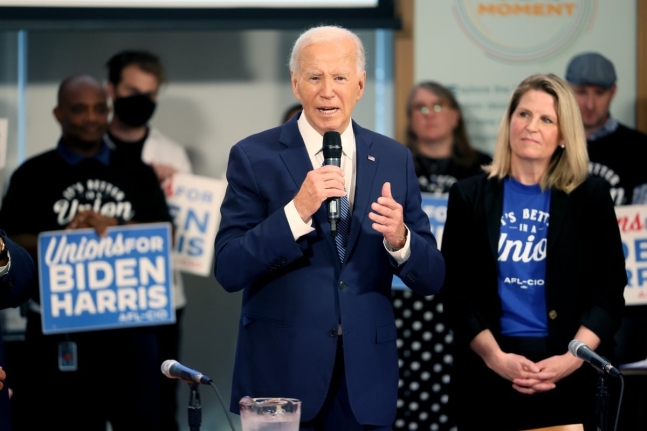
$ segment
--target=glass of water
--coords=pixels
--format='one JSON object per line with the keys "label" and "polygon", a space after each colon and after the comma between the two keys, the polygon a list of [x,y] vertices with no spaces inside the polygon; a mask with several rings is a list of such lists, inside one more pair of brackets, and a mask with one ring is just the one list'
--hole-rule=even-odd
{"label": "glass of water", "polygon": [[242,431],[299,431],[300,416],[301,410],[301,401],[293,398],[258,398],[244,397],[239,401]]}

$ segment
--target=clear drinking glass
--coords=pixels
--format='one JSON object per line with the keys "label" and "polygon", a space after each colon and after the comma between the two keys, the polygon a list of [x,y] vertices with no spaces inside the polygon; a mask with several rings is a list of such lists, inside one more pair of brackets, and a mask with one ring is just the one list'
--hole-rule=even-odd
{"label": "clear drinking glass", "polygon": [[301,410],[301,401],[293,398],[258,398],[244,397],[239,401],[242,431],[299,431],[300,416]]}

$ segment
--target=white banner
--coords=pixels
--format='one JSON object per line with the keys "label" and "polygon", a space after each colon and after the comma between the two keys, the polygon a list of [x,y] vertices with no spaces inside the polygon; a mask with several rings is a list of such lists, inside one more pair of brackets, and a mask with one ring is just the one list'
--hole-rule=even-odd
{"label": "white banner", "polygon": [[524,78],[536,73],[553,73],[563,78],[567,64],[574,55],[589,51],[599,52],[614,63],[618,77],[618,89],[611,108],[613,115],[623,123],[633,126],[635,120],[636,50],[636,1],[562,0],[449,0],[439,1],[415,0],[415,17],[414,76],[416,83],[429,80],[436,81],[452,90],[462,108],[471,141],[474,146],[492,154],[498,129],[512,91]]}
{"label": "white banner", "polygon": [[220,220],[220,206],[224,197],[227,181],[187,174],[176,174],[164,187],[169,209],[175,225],[175,241],[173,253],[173,267],[177,270],[203,276],[209,276],[211,272],[214,250],[214,242]]}

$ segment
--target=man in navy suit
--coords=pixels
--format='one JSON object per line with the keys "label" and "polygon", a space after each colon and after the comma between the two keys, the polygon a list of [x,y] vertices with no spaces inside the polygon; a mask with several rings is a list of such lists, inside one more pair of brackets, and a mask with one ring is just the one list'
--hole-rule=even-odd
{"label": "man in navy suit", "polygon": [[[27,251],[7,237],[4,231],[0,230],[0,309],[16,307],[27,301],[30,297],[30,293],[38,288],[35,265]],[[4,384],[7,375],[2,368],[5,365],[1,334],[0,337],[0,431],[11,431],[8,388]]]}
{"label": "man in navy suit", "polygon": [[[444,281],[444,263],[424,212],[410,151],[395,141],[362,128],[350,119],[354,106],[363,94],[366,79],[364,48],[356,34],[339,27],[317,27],[304,32],[295,43],[290,62],[292,89],[304,110],[282,126],[246,138],[232,148],[227,169],[228,189],[221,208],[222,219],[215,243],[215,277],[227,292],[244,290],[234,374],[231,409],[238,413],[238,400],[243,397],[288,397],[302,399],[301,430],[390,430],[396,411],[398,376],[396,329],[390,295],[393,274],[398,275],[411,289],[423,295],[436,294]],[[332,131],[341,134],[342,147],[341,166],[323,165],[322,143],[324,133]],[[339,223],[337,238],[332,238],[325,200],[341,197],[342,219]],[[350,206],[346,220],[343,200]]]}

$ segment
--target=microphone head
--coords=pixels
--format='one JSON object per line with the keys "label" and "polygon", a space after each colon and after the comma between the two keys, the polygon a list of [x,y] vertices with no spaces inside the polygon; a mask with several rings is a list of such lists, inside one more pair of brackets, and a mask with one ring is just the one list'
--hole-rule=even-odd
{"label": "microphone head", "polygon": [[339,132],[333,131],[329,131],[324,133],[323,138],[323,151],[324,159],[334,159],[332,158],[340,159],[342,154],[342,148],[341,137]]}
{"label": "microphone head", "polygon": [[171,375],[170,370],[171,366],[178,363],[177,361],[173,360],[166,360],[162,363],[161,367],[161,371],[166,377],[171,378],[175,378],[175,377]]}
{"label": "microphone head", "polygon": [[578,357],[577,352],[579,348],[586,345],[583,341],[577,340],[575,339],[570,342],[568,347],[570,352],[573,356]]}

